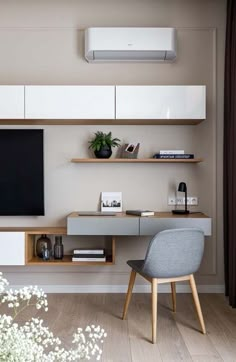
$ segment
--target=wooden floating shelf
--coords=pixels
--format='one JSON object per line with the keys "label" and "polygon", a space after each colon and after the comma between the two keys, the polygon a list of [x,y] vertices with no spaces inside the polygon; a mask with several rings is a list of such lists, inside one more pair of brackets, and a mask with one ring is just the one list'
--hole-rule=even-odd
{"label": "wooden floating shelf", "polygon": [[203,119],[173,119],[175,120],[167,119],[0,119],[0,125],[60,125],[97,125],[95,126],[102,125],[131,125],[135,126],[140,125],[140,126],[155,125],[196,125],[204,121]]}
{"label": "wooden floating shelf", "polygon": [[33,257],[32,259],[28,260],[27,265],[41,265],[48,266],[46,265],[55,266],[59,266],[64,265],[62,266],[87,265],[113,265],[114,263],[112,260],[112,256],[107,256],[107,260],[104,262],[93,262],[89,261],[79,262],[72,262],[72,255],[65,255],[62,260],[58,260],[52,259],[45,261],[42,259],[38,257]]}
{"label": "wooden floating shelf", "polygon": [[76,163],[198,163],[203,162],[203,158],[185,159],[159,159],[151,158],[137,159],[111,158],[107,159],[87,158],[75,158],[71,159],[71,162]]}

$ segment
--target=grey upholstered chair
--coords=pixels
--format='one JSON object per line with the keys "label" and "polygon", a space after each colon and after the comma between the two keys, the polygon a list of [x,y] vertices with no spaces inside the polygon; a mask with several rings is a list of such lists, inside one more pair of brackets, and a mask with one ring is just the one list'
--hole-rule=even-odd
{"label": "grey upholstered chair", "polygon": [[200,304],[193,273],[197,271],[200,265],[202,259],[204,248],[204,235],[201,230],[193,228],[185,228],[183,229],[177,229],[167,230],[160,232],[154,236],[149,245],[144,260],[130,260],[126,263],[132,268],[123,314],[123,319],[126,318],[128,308],[136,275],[137,272],[151,283],[152,293],[152,343],[156,343],[157,311],[157,285],[163,283],[171,283],[173,311],[176,312],[176,297],[175,282],[189,280],[196,309],[203,335],[206,331]]}

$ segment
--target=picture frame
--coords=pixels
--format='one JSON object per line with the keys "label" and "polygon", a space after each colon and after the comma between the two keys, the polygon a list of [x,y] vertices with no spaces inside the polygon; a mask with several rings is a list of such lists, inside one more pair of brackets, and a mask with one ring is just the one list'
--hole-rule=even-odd
{"label": "picture frame", "polygon": [[127,143],[123,145],[121,153],[121,158],[136,159],[138,156],[139,149],[140,145],[140,143],[131,143],[127,144]]}
{"label": "picture frame", "polygon": [[101,211],[104,212],[122,212],[122,192],[102,192],[101,195]]}

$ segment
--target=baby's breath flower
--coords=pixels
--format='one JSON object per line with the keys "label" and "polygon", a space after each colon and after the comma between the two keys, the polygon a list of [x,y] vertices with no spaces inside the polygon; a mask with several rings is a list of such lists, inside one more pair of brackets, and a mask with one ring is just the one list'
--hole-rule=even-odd
{"label": "baby's breath flower", "polygon": [[83,328],[78,328],[76,333],[73,336],[74,349],[65,350],[61,345],[61,340],[53,335],[49,329],[43,325],[43,320],[36,318],[31,319],[21,326],[14,322],[16,316],[32,303],[37,309],[43,308],[46,312],[48,309],[47,295],[42,290],[35,286],[24,287],[18,290],[13,291],[12,289],[6,291],[5,289],[8,284],[7,280],[3,278],[1,271],[0,273],[0,303],[7,303],[8,307],[14,310],[14,316],[0,315],[0,361],[13,362],[61,362],[78,361],[82,359],[90,360],[90,356],[95,356],[99,361],[103,350],[97,345],[103,343],[103,340],[106,336],[104,329],[99,326],[95,327],[95,325],[87,326],[83,332]]}

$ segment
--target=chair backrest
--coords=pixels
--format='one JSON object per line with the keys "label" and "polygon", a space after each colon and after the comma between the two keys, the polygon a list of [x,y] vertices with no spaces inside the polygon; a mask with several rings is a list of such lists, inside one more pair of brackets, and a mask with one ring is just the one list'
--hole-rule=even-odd
{"label": "chair backrest", "polygon": [[163,278],[183,276],[191,274],[197,271],[200,265],[202,259],[204,248],[204,234],[201,230],[193,228],[184,228],[180,229],[167,230],[157,233],[150,242],[146,255],[142,269],[143,273],[154,278]]}

